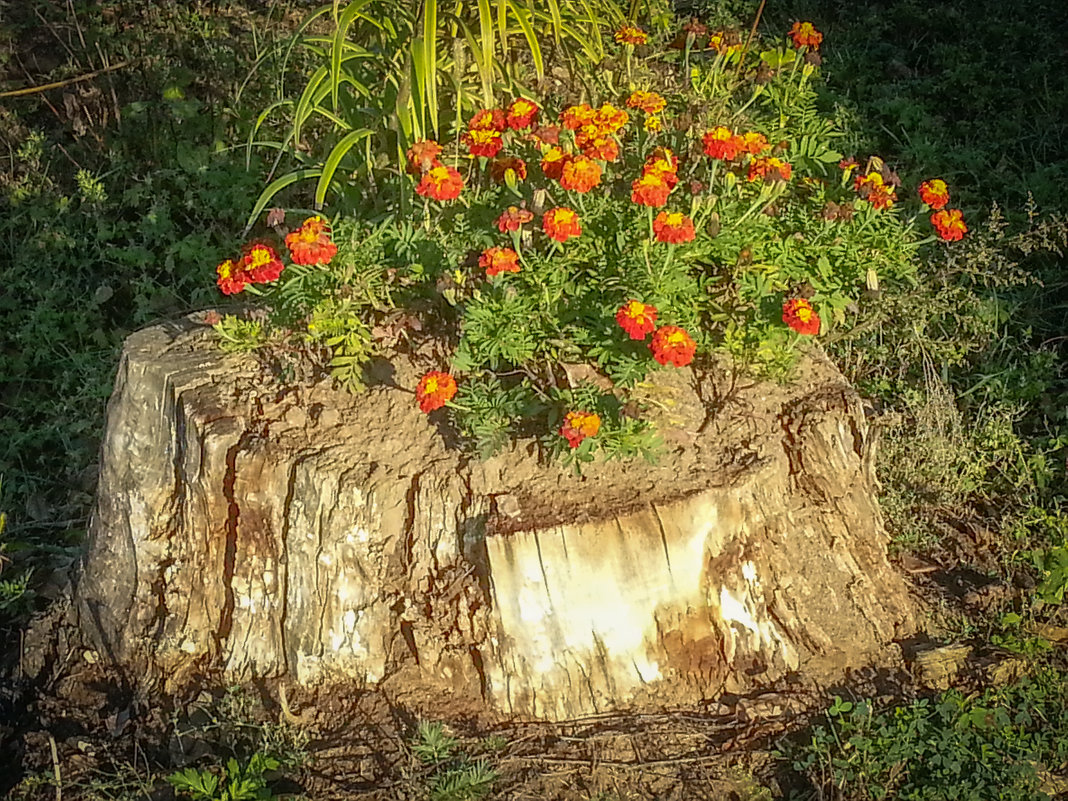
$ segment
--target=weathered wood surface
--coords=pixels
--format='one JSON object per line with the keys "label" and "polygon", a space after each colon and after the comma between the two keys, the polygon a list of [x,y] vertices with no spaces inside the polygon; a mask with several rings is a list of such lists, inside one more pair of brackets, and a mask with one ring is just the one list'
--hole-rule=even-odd
{"label": "weathered wood surface", "polygon": [[103,654],[139,681],[178,686],[199,676],[279,677],[305,684],[386,685],[402,696],[463,698],[512,714],[560,719],[610,709],[690,704],[766,685],[794,670],[828,676],[885,657],[887,644],[915,628],[906,585],[886,561],[886,538],[874,497],[871,440],[857,397],[825,359],[806,359],[795,386],[754,385],[732,392],[713,378],[694,379],[688,370],[659,373],[644,402],[660,416],[670,448],[658,464],[596,465],[582,478],[538,462],[527,445],[483,463],[448,448],[437,417],[420,414],[411,393],[422,369],[401,358],[380,372],[386,380],[355,399],[322,385],[288,389],[262,378],[248,360],[218,353],[205,326],[186,321],[136,332],[127,341],[108,415],[97,506],[76,598],[83,626]]}

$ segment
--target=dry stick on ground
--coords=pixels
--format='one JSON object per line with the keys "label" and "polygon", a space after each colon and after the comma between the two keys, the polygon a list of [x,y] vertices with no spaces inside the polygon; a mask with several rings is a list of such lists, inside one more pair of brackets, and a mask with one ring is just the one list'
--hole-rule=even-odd
{"label": "dry stick on ground", "polygon": [[748,36],[743,47],[742,51],[739,55],[738,66],[736,72],[736,77],[741,75],[745,58],[747,54],[749,46],[755,34],[761,18],[764,9],[766,4],[766,0],[761,0]]}
{"label": "dry stick on ground", "polygon": [[117,64],[105,67],[101,69],[72,78],[61,81],[15,90],[0,92],[0,98],[25,96],[35,94],[89,80],[103,74],[123,68],[129,65],[131,61],[124,61]]}
{"label": "dry stick on ground", "polygon": [[56,787],[56,801],[62,801],[62,790],[60,766],[56,743],[53,736],[49,733],[49,742],[53,764]]}

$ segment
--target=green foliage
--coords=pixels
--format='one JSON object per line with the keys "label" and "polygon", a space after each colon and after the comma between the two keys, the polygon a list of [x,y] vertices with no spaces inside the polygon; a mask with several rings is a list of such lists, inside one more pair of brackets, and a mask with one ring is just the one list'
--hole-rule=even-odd
{"label": "green foliage", "polygon": [[230,353],[250,352],[264,345],[264,335],[262,322],[255,320],[246,320],[233,315],[224,315],[220,321],[213,326],[220,339],[220,348],[224,351]]}
{"label": "green foliage", "polygon": [[1048,668],[1013,685],[970,696],[952,689],[933,700],[921,699],[899,708],[880,710],[867,701],[855,703],[837,698],[826,714],[826,725],[813,726],[808,741],[787,747],[786,754],[794,766],[831,799],[901,799],[907,801],[934,799],[958,799],[964,801],[1041,799],[1038,771],[1044,768],[1057,769],[1068,755],[1068,676]]}
{"label": "green foliage", "polygon": [[187,768],[172,774],[166,778],[177,792],[196,801],[269,801],[275,797],[268,787],[264,774],[279,768],[278,760],[261,753],[255,753],[244,766],[231,757],[220,775],[204,769]]}
{"label": "green foliage", "polygon": [[423,764],[434,767],[432,773],[427,777],[426,788],[430,801],[476,801],[489,793],[498,777],[497,772],[483,759],[471,760],[468,755],[459,751],[459,742],[446,732],[441,723],[421,721],[411,747],[413,752]]}

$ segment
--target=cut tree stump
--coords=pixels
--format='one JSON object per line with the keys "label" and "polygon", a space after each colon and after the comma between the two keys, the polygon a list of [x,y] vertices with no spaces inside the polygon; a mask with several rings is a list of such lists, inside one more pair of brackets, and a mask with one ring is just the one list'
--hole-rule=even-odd
{"label": "cut tree stump", "polygon": [[729,376],[670,369],[655,372],[637,401],[657,420],[666,445],[658,462],[592,464],[581,478],[556,465],[540,463],[530,441],[483,463],[446,444],[454,439],[441,412],[421,415],[412,392],[422,372],[441,366],[404,357],[374,366],[379,381],[360,397],[333,390],[327,382],[294,388],[273,382],[248,358],[219,353],[211,329],[191,319],[136,332],[126,343],[108,416],[97,502],[76,600],[83,628],[101,654],[137,683],[172,690],[207,676],[239,681],[275,677],[305,685],[383,686],[403,698],[469,701],[511,715],[561,719],[610,710],[687,706],[768,685],[795,671],[829,680],[849,668],[891,659],[888,645],[916,628],[906,582],[890,567],[872,476],[873,441],[857,396],[822,354],[806,355],[789,386],[757,382],[731,388]]}

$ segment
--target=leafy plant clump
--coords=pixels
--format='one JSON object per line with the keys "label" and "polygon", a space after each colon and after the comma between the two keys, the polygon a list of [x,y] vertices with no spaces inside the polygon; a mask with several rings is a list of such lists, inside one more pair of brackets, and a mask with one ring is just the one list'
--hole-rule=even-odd
{"label": "leafy plant clump", "polygon": [[[289,255],[262,241],[217,268],[219,288],[228,295],[246,291],[262,296],[270,311],[266,324],[227,316],[217,326],[226,349],[251,350],[270,342],[288,351],[320,352],[337,381],[355,391],[363,387],[362,368],[374,353],[422,341],[433,331],[440,359],[413,390],[424,413],[447,407],[453,422],[479,452],[490,455],[516,436],[536,434],[545,450],[573,462],[653,454],[657,437],[629,393],[655,370],[699,366],[717,351],[758,373],[785,378],[795,362],[799,341],[858,323],[867,295],[906,286],[915,277],[918,250],[931,240],[958,241],[968,231],[960,210],[948,208],[949,188],[939,178],[922,182],[913,201],[899,197],[900,180],[877,156],[860,163],[831,149],[839,128],[816,109],[821,34],[808,23],[797,23],[780,43],[750,45],[760,56],[748,60],[740,36],[690,25],[682,31],[682,50],[649,48],[634,61],[649,36],[631,23],[616,30],[613,47],[626,75],[604,72],[592,94],[608,101],[565,103],[518,90],[507,105],[475,109],[464,124],[458,116],[447,140],[409,140],[404,159],[384,166],[372,186],[394,185],[398,203],[377,221],[312,216],[287,234],[281,209],[268,214]],[[933,233],[922,237],[920,215],[929,216]]]}

